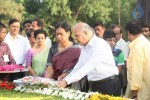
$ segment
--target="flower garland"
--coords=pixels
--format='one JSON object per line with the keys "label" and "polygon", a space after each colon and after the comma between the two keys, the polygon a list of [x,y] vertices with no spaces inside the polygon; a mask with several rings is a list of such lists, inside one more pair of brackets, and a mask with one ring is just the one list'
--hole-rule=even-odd
{"label": "flower garland", "polygon": [[14,90],[22,92],[32,93],[36,93],[41,94],[53,96],[60,96],[68,100],[131,100],[127,98],[118,97],[115,97],[107,95],[105,95],[97,93],[91,92],[92,93],[79,92],[81,91],[65,88],[58,88],[50,86],[35,85],[31,85],[29,86],[20,86],[15,88]]}
{"label": "flower garland", "polygon": [[29,86],[17,86],[14,90],[22,92],[33,93],[37,93],[47,95],[56,96],[60,96],[66,99],[80,100],[84,100],[90,96],[92,94],[90,93],[86,93],[75,90],[70,89],[66,88],[58,88],[50,86],[43,86],[35,85],[31,85]]}
{"label": "flower garland", "polygon": [[11,82],[1,81],[0,82],[0,89],[4,89],[11,90],[15,88],[15,84]]}

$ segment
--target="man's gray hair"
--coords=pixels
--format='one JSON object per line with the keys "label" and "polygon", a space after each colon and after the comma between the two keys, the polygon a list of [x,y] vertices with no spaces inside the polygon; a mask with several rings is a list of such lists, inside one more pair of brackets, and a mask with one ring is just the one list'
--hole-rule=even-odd
{"label": "man's gray hair", "polygon": [[[94,29],[87,24],[82,22],[78,23],[74,26],[74,30],[77,26],[79,31],[81,33],[85,32],[91,34],[95,34]],[[79,26],[80,26],[80,27],[79,28]]]}

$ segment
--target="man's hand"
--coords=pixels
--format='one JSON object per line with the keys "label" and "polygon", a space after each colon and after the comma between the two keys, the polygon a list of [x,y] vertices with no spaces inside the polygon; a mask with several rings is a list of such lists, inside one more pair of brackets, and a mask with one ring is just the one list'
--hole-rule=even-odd
{"label": "man's hand", "polygon": [[131,94],[133,99],[135,99],[136,100],[138,92],[138,90],[132,90]]}
{"label": "man's hand", "polygon": [[57,87],[58,87],[61,88],[59,87],[65,88],[67,86],[67,82],[64,80],[60,80],[62,81],[58,81]]}

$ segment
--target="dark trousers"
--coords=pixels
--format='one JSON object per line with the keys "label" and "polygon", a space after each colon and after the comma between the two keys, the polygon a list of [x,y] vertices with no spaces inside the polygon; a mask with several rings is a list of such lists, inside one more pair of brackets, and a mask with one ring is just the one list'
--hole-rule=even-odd
{"label": "dark trousers", "polygon": [[79,90],[82,92],[88,92],[89,88],[89,83],[87,79],[87,76],[84,77],[79,81],[72,83],[70,87],[71,87],[72,89]]}
{"label": "dark trousers", "polygon": [[121,88],[119,79],[117,76],[117,78],[104,82],[90,82],[91,90],[91,91],[95,92],[99,92],[99,93],[111,95],[116,96],[120,96],[121,94]]}

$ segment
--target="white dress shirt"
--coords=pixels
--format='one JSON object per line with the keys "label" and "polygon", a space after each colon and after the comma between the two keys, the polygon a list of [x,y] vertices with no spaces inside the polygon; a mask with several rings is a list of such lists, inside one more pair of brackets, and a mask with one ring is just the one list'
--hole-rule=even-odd
{"label": "white dress shirt", "polygon": [[23,64],[23,66],[25,66],[25,62],[26,52],[27,52],[29,48],[31,48],[29,43],[26,38],[18,34],[15,38],[14,40],[13,37],[9,34],[11,33],[8,33],[5,38],[5,39],[4,43],[5,42],[8,44],[12,54],[16,62],[16,64]]}
{"label": "white dress shirt", "polygon": [[102,39],[97,37],[94,35],[86,46],[83,46],[78,62],[75,66],[71,73],[67,76],[65,78],[66,82],[69,84],[77,81],[81,79],[85,76],[87,75],[89,81],[96,81],[101,80],[103,79],[114,75],[118,75],[119,72],[116,66],[115,65],[114,57],[113,56],[110,46],[106,41]]}
{"label": "white dress shirt", "polygon": [[50,48],[52,44],[50,38],[48,37],[46,37],[45,45],[49,48]]}
{"label": "white dress shirt", "polygon": [[129,47],[127,42],[121,38],[116,44],[116,48],[117,48],[123,51],[124,55],[124,60],[126,60],[128,56],[129,52]]}

